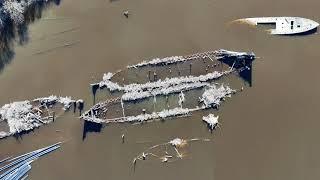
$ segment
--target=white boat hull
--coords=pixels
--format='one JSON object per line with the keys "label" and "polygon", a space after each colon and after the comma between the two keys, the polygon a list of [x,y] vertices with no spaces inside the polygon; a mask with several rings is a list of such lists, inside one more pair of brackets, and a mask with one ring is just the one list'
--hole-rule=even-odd
{"label": "white boat hull", "polygon": [[256,18],[249,18],[241,19],[241,20],[253,25],[264,24],[275,24],[277,28],[273,29],[269,29],[271,34],[286,35],[300,34],[308,32],[316,29],[319,25],[319,23],[309,19],[298,17],[258,17]]}

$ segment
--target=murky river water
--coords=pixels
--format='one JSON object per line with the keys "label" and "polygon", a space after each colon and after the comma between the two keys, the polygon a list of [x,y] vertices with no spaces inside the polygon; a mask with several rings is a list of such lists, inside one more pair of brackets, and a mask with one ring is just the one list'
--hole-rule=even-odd
{"label": "murky river water", "polygon": [[[194,113],[192,117],[163,122],[148,123],[142,126],[114,125],[103,128],[100,133],[89,133],[84,141],[82,137],[83,123],[70,112],[54,123],[36,130],[18,139],[11,137],[0,141],[0,158],[30,151],[61,140],[67,141],[60,150],[42,158],[33,164],[29,179],[197,179],[217,179],[221,180],[238,179],[248,180],[265,179],[283,180],[318,179],[320,175],[320,144],[318,140],[319,130],[320,85],[318,77],[320,35],[315,35],[294,37],[272,36],[243,25],[229,25],[230,21],[240,18],[255,16],[299,16],[309,18],[319,22],[320,16],[318,9],[320,2],[315,0],[294,1],[282,0],[244,0],[240,1],[232,0],[120,0],[111,2],[107,0],[63,0],[59,6],[48,9],[45,13],[43,19],[30,26],[30,42],[23,46],[15,46],[15,59],[0,73],[0,104],[54,94],[82,98],[90,105],[92,98],[89,83],[100,80],[104,72],[113,72],[126,66],[148,58],[188,54],[222,48],[255,52],[261,58],[256,60],[253,66],[253,86],[234,96],[224,104],[219,112],[223,129],[210,134],[201,122],[202,112]],[[214,139],[211,143],[191,144],[189,155],[186,159],[169,164],[163,164],[158,161],[150,161],[139,163],[135,172],[132,171],[131,160],[148,146],[166,141],[175,137],[204,137]],[[127,19],[121,14],[128,9],[132,15]],[[126,143],[122,144],[120,135],[126,133]],[[76,43],[71,46],[61,47],[65,43]]]}

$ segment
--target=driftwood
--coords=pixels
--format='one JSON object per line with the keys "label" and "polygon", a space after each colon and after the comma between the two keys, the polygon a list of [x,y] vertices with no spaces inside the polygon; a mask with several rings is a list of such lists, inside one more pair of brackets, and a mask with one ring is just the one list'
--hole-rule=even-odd
{"label": "driftwood", "polygon": [[[198,138],[188,139],[176,138],[167,142],[159,144],[154,145],[148,148],[144,151],[143,152],[138,154],[132,161],[135,168],[137,161],[147,160],[149,158],[153,157],[160,160],[162,162],[172,162],[180,159],[184,159],[185,155],[179,151],[182,149],[187,145],[192,142],[198,141],[203,142],[207,142],[211,140],[209,139],[204,139]],[[166,150],[160,155],[159,155],[154,152],[153,151],[160,148],[164,148]],[[175,153],[170,152],[169,153],[170,147],[174,152]]]}

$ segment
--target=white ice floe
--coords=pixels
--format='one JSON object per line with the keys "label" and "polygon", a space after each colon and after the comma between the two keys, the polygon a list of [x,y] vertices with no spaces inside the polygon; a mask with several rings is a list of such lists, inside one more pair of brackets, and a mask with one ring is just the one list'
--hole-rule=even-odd
{"label": "white ice floe", "polygon": [[214,114],[210,114],[207,116],[203,116],[202,120],[203,118],[203,120],[208,126],[211,131],[215,129],[218,125],[219,121],[218,123],[219,116],[214,116]]}
{"label": "white ice floe", "polygon": [[226,97],[230,97],[232,93],[235,93],[236,91],[232,89],[228,86],[222,85],[219,87],[215,86],[217,85],[213,85],[209,87],[211,88],[206,89],[201,98],[200,97],[200,102],[202,102],[204,103],[206,107],[215,107],[219,106],[222,100]]}

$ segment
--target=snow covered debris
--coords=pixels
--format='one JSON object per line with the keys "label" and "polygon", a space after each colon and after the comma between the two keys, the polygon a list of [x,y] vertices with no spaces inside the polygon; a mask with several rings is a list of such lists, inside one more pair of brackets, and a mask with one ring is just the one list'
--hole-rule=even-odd
{"label": "snow covered debris", "polygon": [[210,88],[206,89],[202,96],[201,100],[199,101],[204,103],[206,107],[218,107],[223,99],[226,97],[231,97],[231,94],[235,92],[237,92],[236,91],[227,86],[222,85],[219,87],[215,86],[217,85],[212,85]]}
{"label": "snow covered debris", "polygon": [[[167,163],[168,162],[174,162],[174,161],[183,159],[186,155],[184,153],[178,152],[182,149],[189,143],[198,141],[199,142],[206,142],[210,141],[210,139],[206,139],[196,138],[188,139],[176,138],[167,142],[154,145],[148,148],[133,159],[133,165],[136,166],[138,160],[142,161],[143,160],[147,160],[147,157],[151,156],[156,158],[163,162]],[[165,152],[160,153],[165,155],[161,155],[157,154],[164,148]]]}
{"label": "snow covered debris", "polygon": [[113,77],[113,73],[109,72],[106,74],[104,74],[103,79],[104,80],[109,80]]}
{"label": "snow covered debris", "polygon": [[174,56],[170,57],[166,57],[161,59],[162,58],[156,58],[149,61],[144,61],[135,65],[132,65],[126,67],[128,68],[135,68],[151,65],[151,66],[158,65],[165,65],[174,64],[174,63],[186,61],[188,59],[186,59],[182,56]]}
{"label": "snow covered debris", "polygon": [[230,51],[222,49],[219,50],[200,53],[198,53],[185,56],[176,56],[161,58],[155,58],[149,61],[143,61],[135,65],[131,65],[127,66],[128,69],[133,68],[137,68],[147,66],[164,66],[172,64],[181,63],[187,61],[194,60],[198,59],[209,58],[212,60],[212,57],[218,59],[218,60],[222,58],[230,58],[245,59],[249,59],[253,60],[255,57],[254,53],[240,52]]}
{"label": "snow covered debris", "polygon": [[52,95],[48,97],[46,97],[38,98],[33,100],[33,102],[40,102],[40,104],[45,106],[48,107],[52,107],[53,105],[57,103],[61,103],[63,105],[63,109],[65,110],[69,110],[71,106],[75,101],[76,103],[76,101],[71,99],[71,97],[59,97]]}
{"label": "snow covered debris", "polygon": [[88,121],[94,122],[97,123],[122,123],[127,122],[132,123],[137,122],[141,122],[158,119],[162,119],[170,117],[183,116],[187,115],[194,111],[200,110],[200,108],[196,108],[192,109],[184,108],[176,107],[178,108],[169,109],[165,109],[161,111],[157,112],[154,112],[150,114],[142,114],[135,116],[127,116],[119,118],[110,119],[106,119],[104,120],[100,118],[96,118],[95,116],[91,117],[87,115],[88,116],[82,116],[82,118]]}
{"label": "snow covered debris", "polygon": [[170,141],[169,140],[169,144],[170,144],[175,147],[182,147],[187,144],[186,140],[180,139],[181,138],[176,138],[174,139]]}
{"label": "snow covered debris", "polygon": [[52,108],[56,105],[54,104],[60,103],[63,107],[64,111],[65,110],[69,109],[74,101],[69,97],[58,97],[51,95],[53,96],[38,98],[31,101],[28,100],[15,102],[5,105],[0,108],[0,122],[2,121],[6,122],[9,128],[9,132],[0,131],[0,139],[5,137],[25,131],[28,131],[41,126],[45,124],[51,123],[54,119],[54,118],[48,110]]}
{"label": "snow covered debris", "polygon": [[219,116],[214,116],[214,114],[210,114],[207,116],[203,116],[202,120],[203,118],[203,120],[208,126],[211,131],[215,129],[218,125],[219,121],[218,123]]}
{"label": "snow covered debris", "polygon": [[242,60],[254,60],[255,58],[255,54],[253,52],[249,53],[245,52],[239,52],[231,51],[223,49],[221,49],[216,51],[215,52],[215,56],[218,60],[222,59],[226,59],[231,58]]}
{"label": "snow covered debris", "polygon": [[[70,109],[71,105],[75,102],[77,101],[70,99],[72,98],[70,97],[60,97],[58,101],[60,103],[64,105],[63,109],[66,110]],[[80,100],[76,100],[78,101]]]}
{"label": "snow covered debris", "polygon": [[9,136],[23,131],[27,131],[33,129],[42,125],[43,124],[50,123],[51,119],[46,120],[41,118],[42,112],[39,108],[35,108],[31,105],[30,101],[22,101],[20,102],[14,102],[10,104],[7,104],[0,108],[0,111],[1,119],[6,121],[9,127],[9,132],[6,132],[6,136]]}

